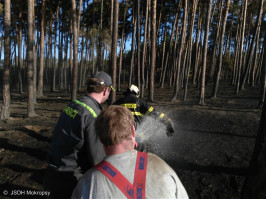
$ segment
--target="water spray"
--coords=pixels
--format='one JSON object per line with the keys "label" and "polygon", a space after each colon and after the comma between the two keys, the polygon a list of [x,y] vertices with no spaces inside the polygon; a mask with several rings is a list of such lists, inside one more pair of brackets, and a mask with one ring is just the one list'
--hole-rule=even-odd
{"label": "water spray", "polygon": [[150,116],[146,116],[139,126],[138,124],[138,126],[136,132],[136,140],[140,146],[138,150],[142,150],[141,147],[145,146],[145,151],[153,153],[159,156],[164,159],[168,159],[166,158],[169,157],[169,147],[171,139],[171,137],[166,136],[167,128],[166,130],[166,125]]}

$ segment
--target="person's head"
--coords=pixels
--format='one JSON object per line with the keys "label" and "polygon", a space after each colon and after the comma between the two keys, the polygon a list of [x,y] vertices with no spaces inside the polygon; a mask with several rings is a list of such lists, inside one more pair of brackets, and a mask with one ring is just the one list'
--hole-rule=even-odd
{"label": "person's head", "polygon": [[139,97],[140,93],[138,87],[132,84],[128,89],[127,87],[127,89],[124,93],[125,95],[129,94],[133,94],[137,96],[135,97]]}
{"label": "person's head", "polygon": [[126,108],[122,106],[114,105],[112,105],[102,111],[98,117],[97,116],[95,127],[96,125],[96,133],[99,137],[101,142],[103,143],[104,147],[110,147],[108,146],[118,145],[124,142],[128,142],[129,148],[128,146],[129,149],[134,148],[135,140],[134,118],[130,111]]}
{"label": "person's head", "polygon": [[94,94],[99,97],[100,96],[102,96],[98,94],[102,94],[103,95],[101,99],[99,100],[101,104],[107,100],[110,93],[110,90],[113,89],[112,84],[112,80],[110,76],[106,73],[102,71],[101,71],[92,75],[87,81],[87,92],[90,94]]}

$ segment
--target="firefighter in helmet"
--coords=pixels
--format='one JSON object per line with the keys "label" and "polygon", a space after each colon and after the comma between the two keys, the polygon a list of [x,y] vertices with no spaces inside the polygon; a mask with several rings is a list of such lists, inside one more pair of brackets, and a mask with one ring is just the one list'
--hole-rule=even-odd
{"label": "firefighter in helmet", "polygon": [[165,124],[167,129],[167,136],[173,136],[174,132],[173,126],[172,126],[170,118],[167,117],[164,113],[160,113],[156,111],[154,107],[148,105],[145,100],[139,98],[139,94],[140,94],[138,87],[134,85],[132,85],[124,92],[124,97],[121,98],[117,100],[114,104],[123,106],[129,109],[134,117],[135,121],[135,125],[136,129],[143,119],[143,117],[148,115],[153,117],[154,118],[159,120]]}

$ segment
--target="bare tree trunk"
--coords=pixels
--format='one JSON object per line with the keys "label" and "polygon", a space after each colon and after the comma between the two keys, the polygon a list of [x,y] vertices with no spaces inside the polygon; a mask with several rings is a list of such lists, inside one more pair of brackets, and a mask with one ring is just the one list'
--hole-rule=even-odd
{"label": "bare tree trunk", "polygon": [[44,59],[44,46],[45,28],[45,16],[46,4],[46,0],[43,0],[42,3],[42,11],[41,28],[40,45],[40,53],[39,70],[38,87],[37,92],[37,96],[42,97],[43,95],[43,77]]}
{"label": "bare tree trunk", "polygon": [[199,52],[200,48],[200,46],[201,30],[200,32],[201,28],[202,19],[201,14],[200,8],[199,6],[198,15],[197,32],[195,48],[195,59],[193,73],[193,86],[197,85],[196,84],[196,80],[198,71],[198,67],[200,51]]}
{"label": "bare tree trunk", "polygon": [[129,79],[129,83],[128,81],[129,87],[132,83],[133,75],[134,65],[135,49],[135,35],[136,25],[136,21],[135,17],[136,17],[134,10],[134,4],[133,7],[133,13],[132,22],[133,30],[132,35],[131,50],[131,61],[130,68]]}
{"label": "bare tree trunk", "polygon": [[82,74],[84,73],[83,69],[84,61],[84,34],[82,34],[81,47],[80,57],[79,70],[79,81],[78,88],[80,89],[82,85]]}
{"label": "bare tree trunk", "polygon": [[33,25],[34,15],[34,0],[28,0],[28,36],[27,55],[27,67],[28,65],[27,73],[27,77],[28,83],[27,81],[28,87],[28,108],[27,113],[28,117],[35,117],[36,115],[34,109],[34,88],[33,83],[34,85],[33,76],[33,50],[34,42],[33,33],[34,29]]}
{"label": "bare tree trunk", "polygon": [[35,4],[33,0],[33,32],[32,30],[33,37],[32,35],[34,43],[33,44],[33,103],[37,103],[36,94],[37,78],[37,62],[36,57],[37,59],[36,52],[35,35]]}
{"label": "bare tree trunk", "polygon": [[57,32],[58,18],[59,8],[59,4],[58,2],[56,10],[56,14],[54,26],[54,36],[55,34],[54,41],[54,53],[53,60],[52,69],[52,73],[51,73],[52,75],[51,90],[53,93],[56,89],[56,67],[57,69],[56,60],[56,55],[57,39]]}
{"label": "bare tree trunk", "polygon": [[119,91],[121,90],[120,86],[121,88],[121,77],[122,65],[123,55],[124,39],[125,25],[126,19],[126,15],[128,10],[127,1],[125,1],[125,7],[123,19],[123,25],[121,37],[120,49],[119,56],[119,61],[118,76],[118,85],[117,90]]}
{"label": "bare tree trunk", "polygon": [[[68,40],[68,34],[65,34],[65,40],[64,55],[64,67],[63,72],[64,70],[64,74],[63,79],[64,77],[63,86],[64,89],[67,88],[67,83],[71,82],[69,80],[68,82],[66,81],[70,79],[69,78],[67,80],[67,76],[68,77],[66,71],[67,73],[67,65],[68,61],[67,63],[68,45],[69,45]],[[70,74],[69,72],[68,74]]]}
{"label": "bare tree trunk", "polygon": [[257,17],[256,30],[254,34],[255,37],[252,40],[250,53],[246,65],[247,63],[246,71],[245,69],[243,80],[242,80],[240,88],[243,90],[244,88],[248,73],[250,71],[251,65],[253,58],[254,53],[257,53],[255,52],[254,51],[256,42],[259,37],[260,33],[260,29],[261,25],[263,10],[263,0],[261,0],[260,4],[260,8]]}
{"label": "bare tree trunk", "polygon": [[172,25],[172,28],[170,40],[169,48],[166,55],[165,62],[163,67],[162,80],[160,86],[162,88],[163,88],[165,79],[166,72],[169,60],[169,56],[172,51],[173,44],[173,40],[176,29],[177,24],[178,12],[177,12],[175,16],[175,19]]}
{"label": "bare tree trunk", "polygon": [[205,33],[203,51],[202,71],[201,74],[201,82],[200,93],[199,100],[198,104],[203,105],[205,105],[205,81],[206,77],[205,76],[206,72],[207,58],[208,38],[209,34],[210,21],[210,17],[212,5],[212,0],[209,0],[208,12],[207,13],[206,24]]}
{"label": "bare tree trunk", "polygon": [[[113,15],[114,13],[113,20],[114,18],[112,37],[112,46],[111,57],[113,73],[113,88],[117,89],[116,88],[116,80],[117,62],[117,47],[118,33],[118,29],[119,11],[119,0],[115,0],[114,3],[114,10]],[[116,98],[116,93],[114,92],[112,92],[112,95],[111,104],[115,102]]]}
{"label": "bare tree trunk", "polygon": [[4,13],[4,62],[3,81],[3,103],[1,113],[1,119],[8,119],[10,116],[10,51],[11,53],[10,46],[10,36],[11,16],[11,4],[10,0],[5,0]]}
{"label": "bare tree trunk", "polygon": [[187,22],[187,13],[188,9],[187,4],[187,0],[185,0],[184,3],[184,11],[183,15],[184,15],[183,23],[182,34],[181,39],[180,46],[178,54],[178,59],[176,75],[175,82],[174,90],[173,97],[172,95],[171,101],[175,101],[177,97],[177,94],[179,90],[180,84],[180,75],[181,63],[182,55],[186,38]]}
{"label": "bare tree trunk", "polygon": [[[48,27],[49,31],[49,35],[48,44],[47,50],[48,48],[48,53],[46,54],[49,54],[45,57],[47,57],[46,68],[46,83],[47,85],[50,84],[50,91],[52,87],[51,86],[52,81],[50,80],[51,76],[47,75],[50,74],[52,67],[52,59],[53,55],[52,48],[52,17],[50,17],[49,20],[48,24],[49,28]],[[52,16],[52,12],[50,10],[50,16]]]}
{"label": "bare tree trunk", "polygon": [[[64,69],[63,71],[64,64],[63,57],[64,39],[62,28],[60,30],[60,26],[59,29],[59,38],[58,55],[58,81],[59,89],[62,90],[60,89],[64,88],[63,83]],[[61,15],[60,13],[60,17],[61,19]]]}
{"label": "bare tree trunk", "polygon": [[152,28],[151,29],[151,57],[150,74],[150,81],[149,90],[148,99],[149,101],[153,101],[154,95],[154,77],[156,61],[156,25],[156,16],[157,0],[152,0],[152,4],[151,19],[152,17],[151,24]]}
{"label": "bare tree trunk", "polygon": [[189,33],[188,44],[189,44],[188,48],[187,65],[188,65],[185,77],[185,81],[184,94],[183,100],[186,101],[187,95],[187,91],[189,79],[191,63],[192,54],[193,42],[193,35],[194,25],[195,17],[198,1],[199,0],[195,0],[194,2],[193,0],[192,10],[192,14],[190,28]]}
{"label": "bare tree trunk", "polygon": [[22,60],[21,56],[22,42],[22,8],[19,8],[19,28],[17,37],[18,43],[17,41],[18,45],[18,68],[19,68],[18,72],[19,88],[19,93],[22,94],[23,90],[22,72]]}
{"label": "bare tree trunk", "polygon": [[160,84],[162,81],[163,72],[164,66],[163,68],[164,64],[165,52],[166,47],[167,33],[167,28],[168,18],[166,18],[166,20],[164,28],[163,44],[162,51],[161,62],[160,77]]}
{"label": "bare tree trunk", "polygon": [[141,87],[140,76],[140,50],[141,52],[140,45],[141,36],[140,21],[140,0],[137,0],[137,84],[139,89]]}
{"label": "bare tree trunk", "polygon": [[209,76],[209,80],[212,81],[213,81],[214,74],[215,68],[215,64],[218,63],[214,61],[216,61],[216,57],[217,51],[216,51],[219,41],[220,29],[222,20],[223,2],[224,1],[220,1],[219,6],[219,13],[218,22],[216,28],[216,34],[214,39],[214,43],[212,52],[211,61],[210,65],[211,65]]}
{"label": "bare tree trunk", "polygon": [[143,49],[142,62],[142,66],[141,83],[141,98],[145,97],[144,96],[145,80],[145,61],[147,57],[146,58],[147,50],[146,51],[147,47],[147,46],[146,42],[147,38],[148,21],[149,11],[150,0],[147,0],[146,3],[146,9],[145,26],[144,34]]}
{"label": "bare tree trunk", "polygon": [[241,31],[240,46],[239,56],[238,67],[237,79],[236,86],[236,94],[238,94],[240,86],[240,81],[242,68],[243,62],[243,46],[245,30],[246,21],[247,5],[247,0],[244,0],[244,2],[242,2],[243,6],[242,13],[243,11],[242,27]]}
{"label": "bare tree trunk", "polygon": [[255,87],[255,74],[258,67],[258,61],[259,51],[258,53],[259,47],[259,43],[260,39],[261,38],[257,37],[256,44],[255,53],[254,64],[252,69],[251,82],[251,86],[254,87]]}
{"label": "bare tree trunk", "polygon": [[70,39],[69,58],[69,90],[72,91],[73,81],[73,18],[71,15],[70,19],[71,17],[70,22],[70,33],[69,35]]}
{"label": "bare tree trunk", "polygon": [[230,0],[227,0],[226,6],[225,9],[225,15],[223,19],[222,33],[221,33],[219,53],[218,67],[215,83],[214,89],[213,87],[212,97],[216,98],[219,84],[220,76],[221,76],[222,62],[223,50],[224,36],[226,27],[226,23],[229,9],[230,4]]}
{"label": "bare tree trunk", "polygon": [[149,77],[150,73],[151,59],[151,0],[149,0],[148,11],[149,15],[148,20],[148,30],[147,34],[149,35],[147,35],[148,47],[147,57],[146,74],[146,82],[145,87],[148,88],[149,86]]}
{"label": "bare tree trunk", "polygon": [[[169,76],[169,86],[172,87],[174,83],[173,83],[175,80],[177,68],[178,63],[178,59],[179,61],[177,53],[179,49],[178,48],[178,39],[176,39],[174,42],[174,46],[173,50],[171,50],[172,57],[171,59],[171,63],[170,60],[168,65],[171,66],[168,72]],[[182,26],[179,31],[179,27],[178,24],[176,24],[175,38],[178,38],[179,37],[177,36],[182,34],[180,33],[182,29],[181,30]],[[177,19],[177,23],[178,23],[179,19]]]}
{"label": "bare tree trunk", "polygon": [[77,91],[77,82],[78,64],[78,35],[77,18],[76,4],[75,0],[72,0],[72,18],[73,36],[73,72],[72,81],[73,79],[72,86],[72,97],[71,95],[72,101],[76,99]]}
{"label": "bare tree trunk", "polygon": [[234,59],[233,74],[232,85],[235,85],[236,84],[237,74],[237,70],[238,68],[237,63],[239,55],[240,42],[239,37],[240,26],[238,22],[237,26],[236,31],[237,29],[236,33],[235,42],[235,55]]}

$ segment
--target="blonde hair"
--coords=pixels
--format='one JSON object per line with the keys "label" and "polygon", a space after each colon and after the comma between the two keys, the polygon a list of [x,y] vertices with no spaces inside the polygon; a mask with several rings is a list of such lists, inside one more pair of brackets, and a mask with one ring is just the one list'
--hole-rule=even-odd
{"label": "blonde hair", "polygon": [[107,147],[113,145],[119,144],[124,140],[130,140],[132,135],[132,130],[131,128],[133,124],[134,126],[134,118],[130,111],[126,108],[122,106],[112,105],[102,111],[96,120],[96,133],[99,137],[104,146]]}

